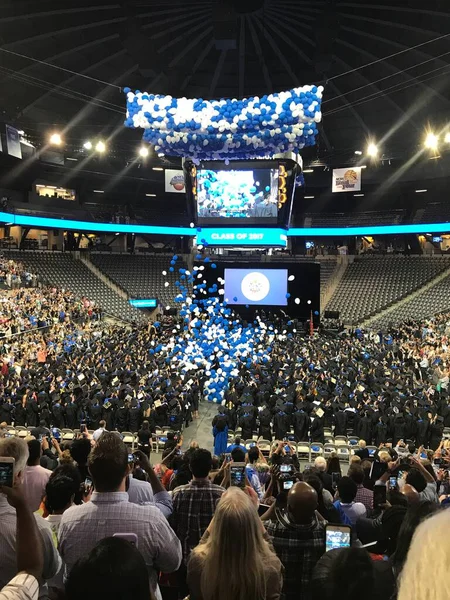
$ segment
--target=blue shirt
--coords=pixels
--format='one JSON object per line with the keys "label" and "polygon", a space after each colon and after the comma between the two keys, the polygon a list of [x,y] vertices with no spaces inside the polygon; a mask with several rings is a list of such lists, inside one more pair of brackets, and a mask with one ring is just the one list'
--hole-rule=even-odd
{"label": "blue shirt", "polygon": [[245,452],[246,454],[247,452],[247,450],[245,446],[234,444],[230,444],[226,449],[226,453],[231,453],[235,448],[239,448]]}

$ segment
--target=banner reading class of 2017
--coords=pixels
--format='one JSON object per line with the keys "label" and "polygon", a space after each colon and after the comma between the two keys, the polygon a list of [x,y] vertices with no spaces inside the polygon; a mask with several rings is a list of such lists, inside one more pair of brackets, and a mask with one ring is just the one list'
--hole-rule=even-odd
{"label": "banner reading class of 2017", "polygon": [[361,191],[362,171],[360,167],[349,167],[351,168],[337,169],[333,169],[332,182],[332,192],[344,192]]}

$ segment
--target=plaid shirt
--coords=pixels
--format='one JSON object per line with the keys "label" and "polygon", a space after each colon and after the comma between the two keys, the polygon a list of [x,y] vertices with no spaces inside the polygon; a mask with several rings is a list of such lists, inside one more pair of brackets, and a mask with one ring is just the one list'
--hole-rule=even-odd
{"label": "plaid shirt", "polygon": [[293,523],[287,514],[277,511],[275,519],[264,522],[268,534],[271,538],[275,550],[285,569],[283,588],[280,600],[311,600],[311,581],[313,569],[325,550],[325,521],[319,521],[315,516],[309,525],[301,525]]}
{"label": "plaid shirt", "polygon": [[198,545],[203,535],[207,529],[214,514],[216,506],[225,489],[220,486],[214,484],[208,480],[193,480],[189,484],[177,487],[173,493],[173,512],[169,520],[172,527],[181,542],[184,562],[186,564],[191,551]]}
{"label": "plaid shirt", "polygon": [[367,510],[373,510],[373,491],[366,488],[360,483],[357,487],[357,493],[355,498],[355,502],[361,503],[365,506]]}

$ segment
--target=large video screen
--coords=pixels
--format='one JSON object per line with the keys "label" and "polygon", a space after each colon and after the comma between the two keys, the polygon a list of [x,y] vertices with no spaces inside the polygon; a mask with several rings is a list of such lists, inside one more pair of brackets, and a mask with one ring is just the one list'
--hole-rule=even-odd
{"label": "large video screen", "polygon": [[230,305],[287,306],[288,302],[287,296],[288,278],[288,269],[232,269],[226,268],[224,271],[224,295]]}
{"label": "large video screen", "polygon": [[197,174],[197,212],[199,221],[204,222],[222,220],[249,220],[256,222],[277,223],[278,216],[279,168],[258,168],[260,169],[226,170],[198,169]]}

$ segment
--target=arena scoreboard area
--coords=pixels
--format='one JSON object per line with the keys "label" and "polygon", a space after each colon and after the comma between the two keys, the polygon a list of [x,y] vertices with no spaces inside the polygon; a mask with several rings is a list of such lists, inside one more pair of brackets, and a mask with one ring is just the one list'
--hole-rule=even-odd
{"label": "arena scoreboard area", "polygon": [[290,222],[296,177],[301,173],[301,167],[295,160],[287,159],[237,161],[203,161],[195,163],[188,160],[184,163],[187,196],[191,214],[195,214],[195,224],[198,228],[197,244],[205,243],[211,246],[286,247],[287,243],[286,230]]}

